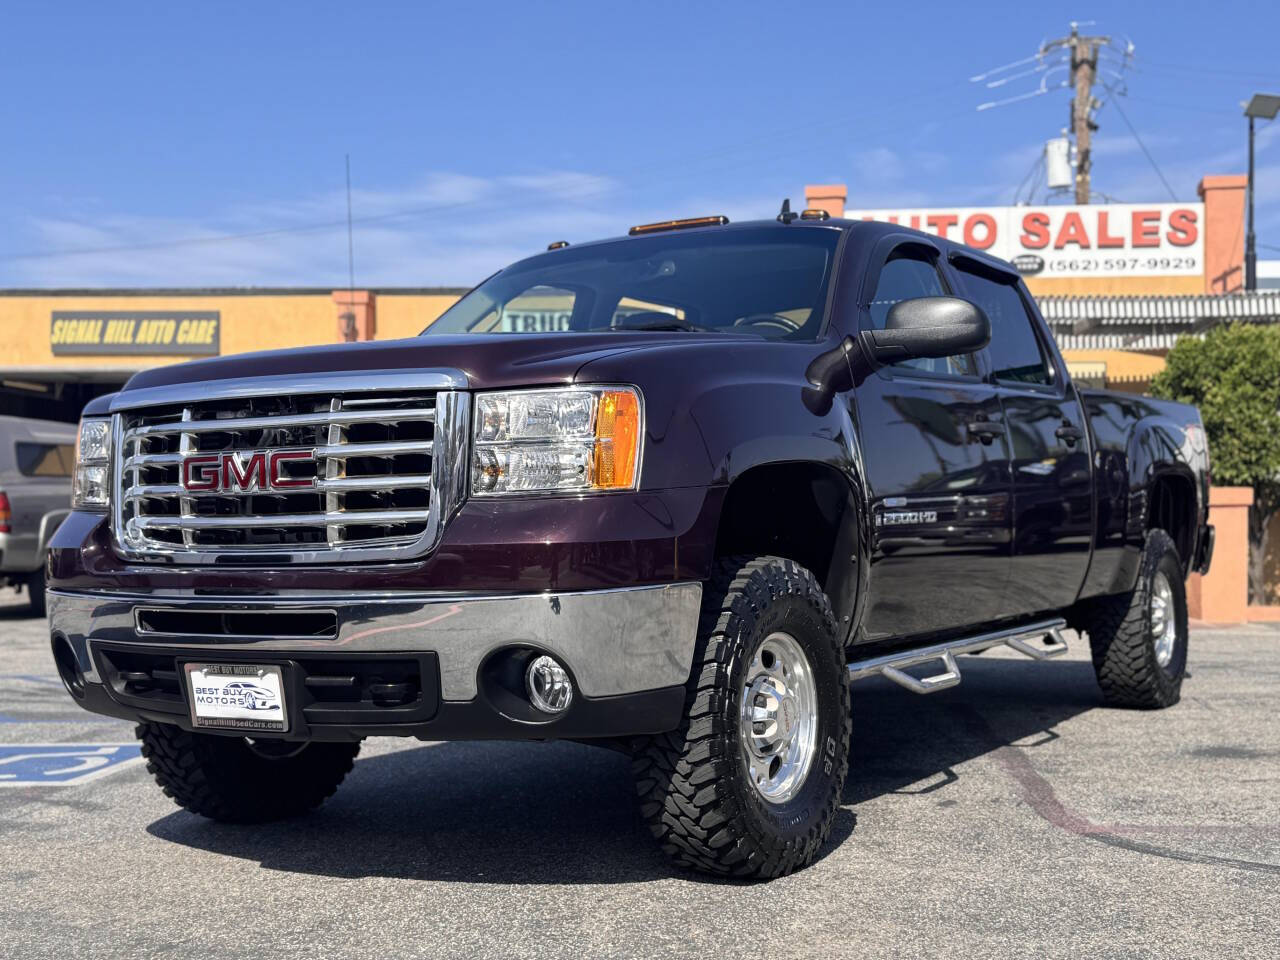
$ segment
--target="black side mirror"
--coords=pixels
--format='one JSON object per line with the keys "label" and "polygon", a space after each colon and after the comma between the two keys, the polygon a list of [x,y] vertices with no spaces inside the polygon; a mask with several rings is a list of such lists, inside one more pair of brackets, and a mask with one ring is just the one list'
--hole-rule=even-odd
{"label": "black side mirror", "polygon": [[878,363],[886,364],[917,358],[937,358],[970,353],[981,349],[989,343],[991,334],[989,320],[981,309],[968,301],[954,297],[924,297],[899,302],[889,310],[884,329],[864,331],[861,336],[864,351]]}

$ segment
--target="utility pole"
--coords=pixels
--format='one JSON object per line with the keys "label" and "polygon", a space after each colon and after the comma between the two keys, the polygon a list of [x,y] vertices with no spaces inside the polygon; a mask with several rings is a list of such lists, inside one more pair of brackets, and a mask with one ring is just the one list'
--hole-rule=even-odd
{"label": "utility pole", "polygon": [[1245,115],[1248,119],[1247,222],[1245,259],[1245,291],[1256,291],[1256,238],[1254,230],[1254,136],[1255,118],[1274,120],[1280,110],[1280,94],[1260,94],[1255,94],[1245,106]]}
{"label": "utility pole", "polygon": [[1041,57],[1057,48],[1065,48],[1070,56],[1071,85],[1075,94],[1071,104],[1070,124],[1075,140],[1077,159],[1075,178],[1075,199],[1077,204],[1089,204],[1091,192],[1091,135],[1098,127],[1091,117],[1097,105],[1092,94],[1092,88],[1096,80],[1099,48],[1112,42],[1110,36],[1083,36],[1079,34],[1078,24],[1073,22],[1068,36],[1045,42],[1040,51]]}
{"label": "utility pole", "polygon": [[1247,185],[1247,219],[1245,265],[1245,291],[1252,292],[1256,290],[1256,238],[1254,230],[1254,115],[1248,115],[1248,162]]}

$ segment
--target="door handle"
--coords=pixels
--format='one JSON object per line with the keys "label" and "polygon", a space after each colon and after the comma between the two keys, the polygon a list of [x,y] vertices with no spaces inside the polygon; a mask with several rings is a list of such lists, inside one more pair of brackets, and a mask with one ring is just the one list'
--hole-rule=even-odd
{"label": "door handle", "polygon": [[1063,440],[1068,446],[1074,446],[1084,435],[1081,429],[1069,423],[1065,423],[1056,429],[1055,436],[1059,439]]}
{"label": "door handle", "polygon": [[993,440],[1004,435],[1004,427],[1003,423],[981,420],[968,422],[967,427],[970,436],[979,438],[983,444],[990,445]]}

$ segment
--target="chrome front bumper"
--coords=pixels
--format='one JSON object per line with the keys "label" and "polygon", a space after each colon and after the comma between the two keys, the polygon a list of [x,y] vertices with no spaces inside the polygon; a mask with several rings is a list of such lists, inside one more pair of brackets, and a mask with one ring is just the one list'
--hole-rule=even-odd
{"label": "chrome front bumper", "polygon": [[[436,653],[439,661],[441,696],[445,702],[476,699],[480,666],[491,653],[506,647],[532,647],[553,654],[568,667],[584,697],[596,699],[685,684],[691,668],[701,596],[701,583],[687,583],[572,593],[501,596],[414,596],[375,594],[298,596],[263,598],[157,595],[109,595],[48,591],[48,606],[51,634],[68,638],[88,682],[102,684],[89,648],[96,642],[126,643],[183,653],[205,651],[283,654],[290,653]],[[190,636],[139,633],[134,608],[154,610],[258,612],[291,611],[337,611],[337,635],[328,638],[268,637],[242,635]]]}

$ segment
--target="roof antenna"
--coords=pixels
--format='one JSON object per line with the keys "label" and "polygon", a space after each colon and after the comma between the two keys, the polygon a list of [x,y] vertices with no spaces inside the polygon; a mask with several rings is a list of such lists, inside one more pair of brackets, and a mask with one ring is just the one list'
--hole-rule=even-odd
{"label": "roof antenna", "polygon": [[785,224],[789,224],[797,218],[799,215],[791,211],[789,197],[783,200],[780,212],[776,218],[778,222]]}

